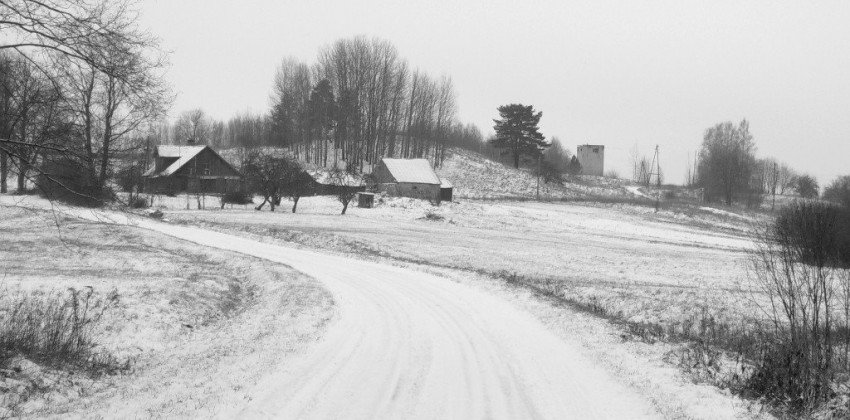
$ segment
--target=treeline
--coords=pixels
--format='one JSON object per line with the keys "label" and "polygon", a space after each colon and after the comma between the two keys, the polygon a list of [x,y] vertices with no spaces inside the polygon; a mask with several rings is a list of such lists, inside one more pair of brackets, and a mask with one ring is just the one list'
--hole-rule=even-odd
{"label": "treeline", "polygon": [[702,147],[694,164],[688,168],[688,184],[704,188],[705,201],[720,201],[730,206],[734,201],[743,202],[749,207],[759,207],[766,195],[786,194],[793,192],[805,198],[818,198],[820,189],[814,176],[799,173],[788,165],[771,158],[756,158],[756,144],[750,131],[748,121],[744,120],[737,124],[730,122],[720,123],[706,130],[703,140]]}
{"label": "treeline", "polygon": [[478,151],[485,140],[475,125],[460,123],[457,118],[456,94],[451,79],[446,76],[435,78],[421,71],[412,69],[390,42],[377,39],[355,37],[337,41],[319,52],[315,63],[310,64],[286,57],[278,68],[273,82],[270,111],[265,115],[239,115],[225,122],[212,121],[199,110],[187,111],[180,116],[174,126],[160,131],[162,142],[179,143],[199,141],[223,148],[269,146],[287,148],[299,159],[326,166],[335,158],[362,165],[376,163],[381,157],[427,158],[436,166],[440,165],[448,147],[460,147]]}

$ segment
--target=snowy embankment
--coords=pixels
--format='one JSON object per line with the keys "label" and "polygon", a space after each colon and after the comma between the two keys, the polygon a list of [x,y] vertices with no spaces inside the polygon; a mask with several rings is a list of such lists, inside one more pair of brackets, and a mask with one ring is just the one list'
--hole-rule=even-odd
{"label": "snowy embankment", "polygon": [[[455,186],[454,197],[462,199],[531,199],[536,197],[538,183],[534,173],[527,169],[515,169],[489,159],[477,153],[461,149],[454,148],[449,150],[448,155],[441,168],[435,169],[440,176],[449,180]],[[624,180],[598,177],[572,176],[569,182],[562,184],[541,182],[539,186],[541,198],[549,200],[561,200],[595,198],[620,199],[625,200],[635,198],[635,195],[625,189],[632,182]]]}
{"label": "snowy embankment", "polygon": [[[115,290],[119,304],[105,312],[96,332],[100,348],[122,361],[131,361],[131,371],[113,376],[91,377],[83,372],[57,369],[17,358],[12,363],[25,369],[0,370],[0,416],[75,418],[197,417],[207,419],[244,402],[260,377],[301,353],[322,334],[334,313],[330,294],[314,281],[279,264],[204,247],[147,230],[88,221],[60,211],[36,211],[11,205],[42,207],[46,203],[33,197],[5,197],[0,198],[0,257],[3,273],[0,308],[25,295],[43,296],[91,287],[97,299]],[[88,219],[97,220],[90,211],[83,210]]]}

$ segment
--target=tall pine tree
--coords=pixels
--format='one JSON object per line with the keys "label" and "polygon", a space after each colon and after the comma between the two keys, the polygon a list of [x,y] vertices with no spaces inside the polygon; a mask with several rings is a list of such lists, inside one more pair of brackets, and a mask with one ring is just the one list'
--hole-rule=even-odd
{"label": "tall pine tree", "polygon": [[488,142],[495,147],[502,149],[502,155],[511,155],[514,161],[515,169],[519,167],[520,159],[523,155],[533,158],[539,157],[549,144],[545,142],[545,137],[538,130],[539,121],[542,116],[542,112],[535,112],[532,106],[526,106],[519,104],[509,104],[498,108],[501,120],[494,120],[496,136]]}

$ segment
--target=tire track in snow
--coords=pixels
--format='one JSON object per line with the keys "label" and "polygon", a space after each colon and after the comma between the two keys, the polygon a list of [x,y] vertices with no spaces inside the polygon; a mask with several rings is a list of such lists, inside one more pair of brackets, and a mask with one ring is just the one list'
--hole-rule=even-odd
{"label": "tire track in snow", "polygon": [[499,299],[437,276],[402,268],[269,244],[222,233],[111,214],[97,214],[97,220],[131,224],[202,245],[238,252],[288,265],[322,282],[333,294],[340,316],[321,341],[312,346],[310,351],[268,375],[257,385],[255,398],[239,409],[221,416],[227,418],[344,419],[633,419],[659,417],[649,403],[585,358],[577,345],[563,341],[549,332],[536,320]]}

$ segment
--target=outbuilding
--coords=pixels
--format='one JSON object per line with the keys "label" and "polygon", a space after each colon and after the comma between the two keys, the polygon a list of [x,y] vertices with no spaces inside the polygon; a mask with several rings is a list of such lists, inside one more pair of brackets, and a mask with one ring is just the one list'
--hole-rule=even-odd
{"label": "outbuilding", "polygon": [[441,178],[440,195],[441,201],[452,201],[453,197],[453,186],[447,179]]}
{"label": "outbuilding", "polygon": [[604,145],[594,145],[586,144],[577,146],[577,159],[581,166],[581,174],[586,175],[603,176],[604,172]]}
{"label": "outbuilding", "polygon": [[375,167],[372,173],[378,189],[390,195],[423,199],[437,202],[441,202],[441,186],[442,182],[426,159],[403,159],[383,158]]}
{"label": "outbuilding", "polygon": [[221,194],[240,189],[241,174],[209,146],[197,145],[188,146],[160,145],[155,148],[153,157],[154,165],[143,174],[146,191],[158,193],[175,193],[180,192]]}

